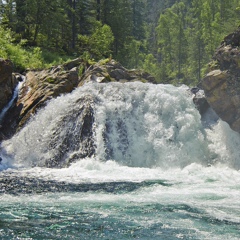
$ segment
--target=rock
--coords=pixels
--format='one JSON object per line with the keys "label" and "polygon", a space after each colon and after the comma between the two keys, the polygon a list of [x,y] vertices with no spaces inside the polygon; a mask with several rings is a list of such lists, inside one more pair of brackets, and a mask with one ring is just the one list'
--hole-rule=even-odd
{"label": "rock", "polygon": [[207,101],[220,118],[228,123],[232,129],[240,133],[240,52],[239,48],[240,44],[240,27],[235,32],[225,37],[221,45],[216,51],[210,64],[209,72],[204,78],[201,83],[201,87],[204,89]]}
{"label": "rock", "polygon": [[[50,167],[61,167],[66,166],[78,159],[87,157],[91,157],[95,152],[96,147],[94,143],[93,136],[93,130],[94,118],[93,107],[95,99],[91,96],[85,95],[87,96],[80,97],[76,103],[78,111],[71,114],[67,115],[60,119],[58,126],[53,133],[51,142],[48,148],[49,152],[54,151],[54,156],[53,156],[45,162],[45,166]],[[63,136],[62,129],[66,128],[66,123],[68,126]],[[73,152],[75,153],[69,158],[69,153]]]}
{"label": "rock", "polygon": [[64,69],[66,70],[70,70],[74,68],[78,67],[82,64],[84,64],[84,62],[81,58],[77,58],[77,59],[72,60],[64,64],[63,65]]}
{"label": "rock", "polygon": [[18,82],[17,78],[12,74],[13,72],[13,65],[10,60],[8,60],[0,59],[0,90],[1,88],[0,95],[0,111],[2,110],[9,101],[11,98],[14,90]]}
{"label": "rock", "polygon": [[200,88],[196,87],[194,87],[190,89],[191,93],[193,93],[195,96],[196,98],[196,94],[200,91]]}
{"label": "rock", "polygon": [[212,108],[207,101],[203,90],[202,90],[197,87],[195,88],[190,89],[190,91],[194,94],[193,101],[201,116],[201,121],[204,128],[212,128],[212,126],[216,124],[219,119],[218,115],[215,112]]}
{"label": "rock", "polygon": [[231,45],[232,47],[236,47],[240,46],[240,27],[238,27],[237,31],[234,32],[225,37],[223,42],[220,44],[225,45]]}
{"label": "rock", "polygon": [[111,77],[117,80],[118,81],[122,79],[126,79],[129,80],[130,78],[130,76],[127,71],[125,71],[121,69],[114,69],[109,72],[110,77]]}
{"label": "rock", "polygon": [[207,111],[210,106],[207,101],[205,97],[195,97],[194,96],[193,101],[201,116]]}
{"label": "rock", "polygon": [[77,71],[66,71],[58,67],[56,67],[51,69],[38,72],[39,71],[31,71],[26,74],[26,85],[28,86],[29,90],[23,98],[18,101],[17,105],[24,102],[23,107],[20,114],[21,122],[20,120],[20,125],[24,124],[31,114],[35,113],[36,109],[43,106],[47,100],[51,99],[50,98],[59,96],[61,94],[70,92],[77,86],[78,82],[78,75]]}
{"label": "rock", "polygon": [[80,86],[81,86],[85,83],[90,81],[105,82],[125,82],[134,81],[147,82],[156,83],[156,80],[149,74],[140,70],[128,70],[125,68],[119,63],[112,59],[112,60],[105,62],[101,61],[89,67],[85,72],[81,78],[79,85]]}
{"label": "rock", "polygon": [[29,119],[37,110],[45,105],[46,101],[61,94],[68,93],[77,87],[79,81],[78,72],[78,67],[74,67],[76,63],[81,61],[74,60],[73,63],[69,62],[69,63],[61,66],[57,66],[47,69],[39,71],[34,70],[26,72],[26,79],[20,93],[17,101],[14,107],[9,111],[4,120],[2,124],[3,127],[0,130],[0,140],[11,137],[16,131],[26,124]]}
{"label": "rock", "polygon": [[23,82],[24,80],[23,76],[20,74],[15,74],[15,76],[18,82]]}

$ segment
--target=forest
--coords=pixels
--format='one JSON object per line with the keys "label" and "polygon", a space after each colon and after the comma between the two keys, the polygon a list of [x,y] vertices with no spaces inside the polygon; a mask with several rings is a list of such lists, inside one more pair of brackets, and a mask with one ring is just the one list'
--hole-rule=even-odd
{"label": "forest", "polygon": [[206,72],[211,58],[215,50],[220,44],[224,37],[238,27],[240,22],[240,0],[53,0],[0,0],[0,57],[11,59],[19,72],[27,68],[41,68],[60,63],[72,58],[81,57],[87,61],[94,62],[104,58],[114,58],[126,67],[143,69],[155,76],[158,82],[165,83],[194,85],[199,82]]}

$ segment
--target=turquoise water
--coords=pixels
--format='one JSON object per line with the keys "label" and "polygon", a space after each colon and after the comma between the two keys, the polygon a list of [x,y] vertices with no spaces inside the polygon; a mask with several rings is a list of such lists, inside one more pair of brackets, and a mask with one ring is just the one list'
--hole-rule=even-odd
{"label": "turquoise water", "polygon": [[[193,103],[186,86],[178,88],[168,85],[157,85],[135,83],[123,84],[101,84],[91,83],[67,95],[54,99],[32,119],[28,125],[11,139],[2,143],[0,154],[3,159],[0,169],[0,239],[161,239],[213,239],[217,240],[240,239],[240,170],[239,134],[232,131],[226,123],[220,121],[206,128],[202,126],[201,118]],[[96,147],[95,155],[91,158],[78,159],[64,168],[46,168],[45,163],[59,156],[59,152],[64,152],[66,163],[80,152],[79,142],[67,141],[70,145],[63,145],[62,140],[65,136],[78,136],[79,119],[74,117],[79,110],[78,101],[85,94],[90,95],[95,99],[93,108],[94,112],[93,140]]]}
{"label": "turquoise water", "polygon": [[[240,193],[240,172],[224,168],[204,168],[198,165],[191,165],[182,170],[178,169],[170,171],[153,170],[153,175],[158,174],[165,179],[138,181],[87,183],[70,184],[65,182],[64,184],[54,184],[60,188],[48,188],[54,186],[53,182],[39,180],[39,185],[32,185],[33,181],[25,177],[25,185],[14,183],[10,194],[6,193],[0,195],[0,239],[7,239],[127,239],[240,239],[240,209],[239,205]],[[32,193],[22,194],[27,189],[31,189]],[[139,170],[135,169],[139,173]]]}

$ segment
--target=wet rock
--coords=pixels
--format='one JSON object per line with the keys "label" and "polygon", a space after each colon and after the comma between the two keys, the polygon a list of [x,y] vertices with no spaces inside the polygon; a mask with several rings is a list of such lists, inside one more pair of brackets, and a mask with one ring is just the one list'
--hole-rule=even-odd
{"label": "wet rock", "polygon": [[13,92],[18,82],[18,79],[12,74],[13,72],[13,65],[11,61],[9,60],[5,60],[0,58],[0,90],[1,88],[0,95],[0,111],[2,110],[9,101],[11,98],[13,94]]}
{"label": "wet rock", "polygon": [[[26,124],[30,117],[35,114],[38,109],[44,106],[49,99],[56,97],[62,94],[71,92],[78,84],[79,79],[78,76],[78,68],[73,68],[69,70],[66,68],[72,68],[69,66],[75,66],[75,63],[70,64],[65,66],[58,66],[43,70],[39,71],[35,70],[28,71],[26,74],[26,79],[20,92],[16,103],[14,107],[9,111],[4,120],[2,124],[3,128],[0,130],[3,135],[7,138],[13,134],[19,129]],[[16,77],[20,78],[18,75]]]}
{"label": "wet rock", "polygon": [[131,192],[136,190],[140,188],[159,185],[162,186],[171,186],[171,183],[163,181],[163,180],[135,182],[124,181],[114,182],[92,183],[71,183],[62,181],[48,180],[43,180],[43,179],[24,176],[18,176],[11,174],[5,173],[0,175],[0,194],[12,194],[12,195],[48,193],[53,192],[53,193],[60,192],[89,192],[89,191],[93,192],[97,192],[116,193],[114,194],[125,192]]}
{"label": "wet rock", "polygon": [[207,101],[205,97],[195,97],[194,96],[193,101],[200,114],[202,115],[207,111],[210,106]]}
{"label": "wet rock", "polygon": [[[48,167],[61,167],[66,166],[72,162],[87,157],[91,157],[95,152],[96,147],[94,143],[93,136],[94,112],[93,110],[94,106],[94,99],[90,96],[84,96],[80,98],[76,103],[78,111],[74,110],[71,114],[65,116],[59,121],[58,126],[55,130],[52,137],[51,142],[48,149],[50,152],[54,150],[54,155],[44,163]],[[63,135],[62,129],[66,129]]]}
{"label": "wet rock", "polygon": [[218,122],[219,118],[219,117],[209,104],[205,96],[205,94],[203,90],[198,87],[195,87],[190,89],[190,92],[194,94],[193,101],[201,116],[201,121],[204,128],[210,128]]}
{"label": "wet rock", "polygon": [[228,123],[232,129],[240,133],[240,49],[239,51],[240,41],[239,39],[240,35],[240,28],[233,33],[227,36],[224,40],[221,45],[216,51],[213,57],[212,61],[209,65],[209,72],[202,81],[201,84],[202,88],[204,89],[207,101],[220,118]]}

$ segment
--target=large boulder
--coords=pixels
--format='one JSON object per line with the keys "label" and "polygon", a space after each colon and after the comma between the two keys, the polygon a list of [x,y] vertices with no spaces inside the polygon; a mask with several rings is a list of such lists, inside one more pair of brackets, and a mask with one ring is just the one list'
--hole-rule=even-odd
{"label": "large boulder", "polygon": [[204,90],[208,102],[220,118],[228,123],[232,129],[240,133],[240,49],[239,51],[240,43],[240,28],[233,33],[224,38],[224,40],[214,54],[212,62],[209,65],[209,72],[201,82],[201,86]]}
{"label": "large boulder", "polygon": [[8,103],[11,98],[13,94],[14,89],[16,86],[18,81],[17,81],[16,77],[12,74],[13,72],[13,65],[10,60],[8,60],[0,59],[0,90],[1,88],[0,95],[0,112],[4,107],[7,103]]}
{"label": "large boulder", "polygon": [[[69,109],[69,113],[63,117],[58,120],[57,128],[55,128],[51,137],[51,142],[48,147],[49,154],[51,157],[45,161],[45,166],[50,167],[60,167],[68,165],[78,159],[87,157],[91,157],[95,152],[96,147],[94,143],[93,137],[94,119],[94,114],[93,110],[94,104],[95,99],[91,96],[86,95],[81,97],[77,100],[76,105],[73,109]],[[54,154],[51,153],[54,152]]]}
{"label": "large boulder", "polygon": [[90,81],[103,82],[131,82],[136,81],[145,82],[156,83],[156,81],[154,77],[153,77],[149,74],[141,70],[137,70],[135,69],[129,70],[125,68],[119,63],[112,59],[108,61],[104,60],[102,60],[95,64],[90,66],[82,76],[80,80],[79,86],[83,85],[85,83]]}
{"label": "large boulder", "polygon": [[7,114],[2,123],[2,127],[0,130],[0,141],[4,139],[10,137],[19,129],[24,126],[31,116],[34,115],[37,110],[45,105],[48,100],[61,94],[70,92],[77,87],[79,81],[78,72],[79,67],[83,64],[84,65],[83,61],[79,59],[76,59],[70,62],[59,66],[55,66],[48,69],[42,70],[31,70],[26,73],[26,80],[23,85],[18,95],[18,98],[14,106],[10,110]]}
{"label": "large boulder", "polygon": [[20,126],[26,122],[32,114],[34,114],[37,109],[45,105],[46,101],[61,94],[71,92],[78,84],[78,72],[77,68],[73,68],[69,70],[64,69],[60,66],[54,67],[50,69],[39,71],[29,71],[26,75],[26,84],[25,88],[27,87],[28,89],[24,95],[19,100],[16,105],[22,104],[22,108],[20,114]]}

